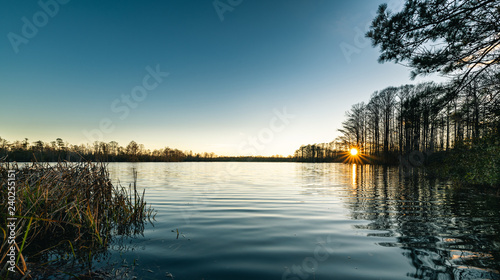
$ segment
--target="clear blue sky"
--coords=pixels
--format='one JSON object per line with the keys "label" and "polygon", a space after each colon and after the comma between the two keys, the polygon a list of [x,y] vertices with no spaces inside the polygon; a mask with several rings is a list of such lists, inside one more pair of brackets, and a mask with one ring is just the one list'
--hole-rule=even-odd
{"label": "clear blue sky", "polygon": [[[379,4],[388,1],[364,0],[342,1],[298,0],[260,1],[240,0],[199,1],[177,0],[147,1],[109,1],[53,0],[29,1],[7,0],[0,3],[0,62],[0,137],[10,140],[52,141],[59,137],[73,144],[89,143],[94,140],[115,141],[124,146],[133,139],[151,149],[167,146],[195,152],[214,152],[221,155],[258,154],[265,155],[291,155],[301,144],[329,142],[336,137],[345,112],[355,103],[368,100],[372,93],[385,87],[418,82],[409,80],[409,69],[389,63],[377,63],[378,52],[363,35]],[[294,117],[277,117],[275,112],[284,112]],[[156,71],[162,72],[156,78],[149,73]],[[391,1],[393,7],[401,1]]]}

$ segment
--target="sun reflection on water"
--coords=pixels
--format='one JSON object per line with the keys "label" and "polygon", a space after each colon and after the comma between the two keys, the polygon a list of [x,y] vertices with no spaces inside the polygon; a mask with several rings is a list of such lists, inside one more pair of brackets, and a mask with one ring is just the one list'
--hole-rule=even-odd
{"label": "sun reflection on water", "polygon": [[352,184],[356,189],[356,165],[355,162],[352,166]]}

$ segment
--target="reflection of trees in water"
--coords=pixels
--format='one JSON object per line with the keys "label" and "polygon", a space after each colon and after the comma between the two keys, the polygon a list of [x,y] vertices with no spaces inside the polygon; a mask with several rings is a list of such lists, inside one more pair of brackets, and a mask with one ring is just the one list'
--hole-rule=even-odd
{"label": "reflection of trees in water", "polygon": [[358,225],[357,228],[378,231],[368,235],[382,237],[394,237],[396,241],[380,242],[381,246],[401,247],[405,255],[417,270],[407,276],[419,279],[500,279],[500,219],[500,206],[497,199],[479,194],[475,190],[469,189],[453,190],[450,186],[425,177],[416,170],[408,177],[401,176],[397,168],[364,165],[356,167],[356,172],[350,176],[356,179],[346,183],[347,203],[353,219],[368,220],[372,222],[367,225]]}

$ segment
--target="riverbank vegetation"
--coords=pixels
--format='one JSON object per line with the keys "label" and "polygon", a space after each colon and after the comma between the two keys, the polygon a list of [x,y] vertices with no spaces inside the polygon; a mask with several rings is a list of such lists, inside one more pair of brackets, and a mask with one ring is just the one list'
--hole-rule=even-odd
{"label": "riverbank vegetation", "polygon": [[61,162],[54,164],[33,163],[22,166],[15,164],[3,162],[0,166],[1,189],[0,194],[2,198],[7,198],[8,173],[13,170],[16,194],[14,203],[3,203],[0,212],[2,243],[0,254],[0,261],[3,265],[11,246],[9,242],[10,229],[6,227],[8,218],[16,217],[15,233],[17,237],[15,241],[16,265],[15,273],[8,271],[6,264],[0,272],[2,279],[15,279],[15,276],[37,275],[38,279],[46,279],[41,275],[62,274],[77,276],[92,273],[92,263],[104,255],[112,240],[118,236],[131,236],[141,234],[146,223],[154,219],[154,213],[144,200],[144,193],[137,192],[136,181],[127,188],[112,184],[105,164],[88,162],[76,163]]}

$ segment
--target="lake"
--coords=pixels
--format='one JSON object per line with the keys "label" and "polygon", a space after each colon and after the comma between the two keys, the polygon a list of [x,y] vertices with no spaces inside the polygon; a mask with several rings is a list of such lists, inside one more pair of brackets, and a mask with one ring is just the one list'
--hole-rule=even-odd
{"label": "lake", "polygon": [[109,256],[117,268],[128,267],[127,277],[136,276],[140,279],[171,279],[167,274],[179,279],[416,279],[500,279],[500,205],[498,197],[488,196],[471,189],[456,190],[448,183],[427,179],[414,169],[412,174],[400,173],[397,167],[365,166],[334,163],[110,163],[109,168],[112,180],[126,186],[133,181],[132,173],[134,169],[138,172],[137,186],[146,190],[146,200],[158,212],[154,225],[146,225],[143,236],[117,242],[111,249]]}

